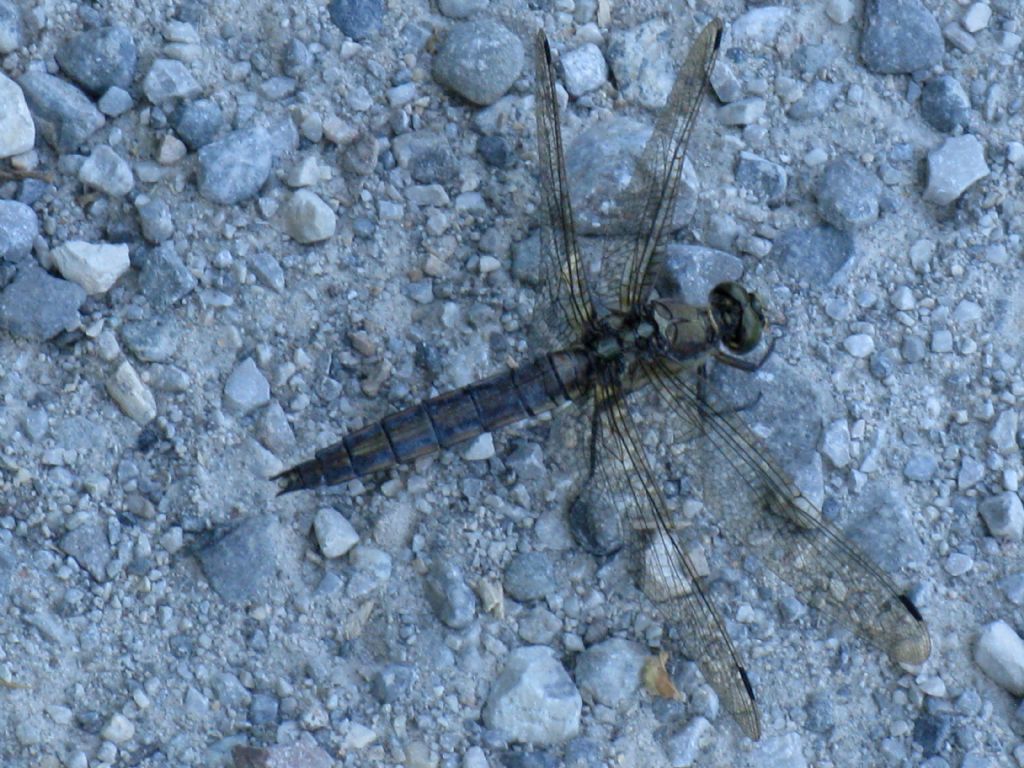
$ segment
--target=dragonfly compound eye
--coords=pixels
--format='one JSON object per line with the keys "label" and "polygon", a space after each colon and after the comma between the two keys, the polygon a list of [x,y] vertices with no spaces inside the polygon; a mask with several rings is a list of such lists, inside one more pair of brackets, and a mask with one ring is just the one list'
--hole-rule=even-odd
{"label": "dragonfly compound eye", "polygon": [[755,348],[760,341],[765,324],[765,320],[760,301],[754,293],[748,291],[739,283],[728,281],[718,285],[712,290],[709,301],[713,317],[723,342],[728,349],[739,354],[744,354]]}

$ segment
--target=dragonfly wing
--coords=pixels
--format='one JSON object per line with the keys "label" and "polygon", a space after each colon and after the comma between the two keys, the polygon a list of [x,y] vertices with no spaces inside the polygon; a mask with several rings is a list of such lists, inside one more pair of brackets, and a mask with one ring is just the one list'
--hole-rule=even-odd
{"label": "dragonfly wing", "polygon": [[664,259],[664,246],[675,208],[686,151],[721,43],[722,23],[716,18],[704,28],[692,45],[685,61],[677,76],[671,92],[635,165],[631,180],[624,194],[627,219],[636,222],[636,234],[619,242],[607,256],[606,270],[621,270],[622,282],[619,291],[619,307],[623,312],[647,299]]}
{"label": "dragonfly wing", "polygon": [[681,544],[672,524],[667,504],[649,464],[620,386],[599,384],[595,393],[587,486],[592,497],[599,498],[609,514],[619,513],[630,532],[642,589],[678,634],[684,654],[696,661],[706,679],[747,736],[756,740],[760,735],[760,723],[753,692],[742,663],[726,632],[723,620],[711,601],[702,576]]}
{"label": "dragonfly wing", "polygon": [[823,610],[884,651],[896,662],[918,665],[930,656],[930,640],[926,625],[915,606],[880,569],[807,499],[772,457],[763,443],[707,381],[706,391],[698,393],[696,386],[674,372],[665,361],[649,363],[647,373],[663,404],[683,420],[700,429],[707,448],[704,482],[713,485],[715,501],[723,507],[714,511],[723,516],[722,533],[751,548],[767,566],[792,587],[804,603]]}
{"label": "dragonfly wing", "polygon": [[594,301],[576,235],[562,140],[555,86],[555,74],[547,38],[542,31],[537,31],[534,48],[535,78],[535,100],[541,197],[541,289],[544,293],[543,301],[555,312],[541,315],[538,321],[549,327],[546,332],[564,342],[575,341],[595,318]]}

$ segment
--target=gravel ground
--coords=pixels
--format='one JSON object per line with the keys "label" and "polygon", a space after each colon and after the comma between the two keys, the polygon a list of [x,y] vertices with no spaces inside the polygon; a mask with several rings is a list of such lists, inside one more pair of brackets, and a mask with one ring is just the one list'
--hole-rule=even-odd
{"label": "gravel ground", "polygon": [[[1020,1],[878,0],[801,3],[571,1],[543,10],[511,0],[295,3],[24,3],[0,0],[0,291],[0,761],[5,766],[814,766],[1024,766],[1024,588],[1019,417],[1024,349],[1021,8]],[[640,683],[640,669],[662,644],[663,625],[635,590],[621,557],[596,557],[577,547],[565,504],[574,477],[568,414],[517,426],[373,481],[279,498],[267,477],[389,411],[525,359],[537,272],[536,149],[532,112],[531,30],[542,25],[552,39],[568,101],[563,120],[582,234],[606,234],[626,225],[607,204],[692,38],[713,15],[728,26],[712,90],[693,139],[666,284],[699,302],[712,282],[738,276],[765,299],[777,338],[774,354],[756,375],[730,372],[725,383],[749,407],[744,415],[829,515],[909,591],[929,623],[934,651],[921,668],[901,669],[762,570],[754,551],[729,545],[711,500],[697,496],[680,427],[649,411],[641,426],[670,498],[709,565],[713,593],[760,698],[765,736],[746,740],[690,662],[668,660],[679,698],[657,696]]]}

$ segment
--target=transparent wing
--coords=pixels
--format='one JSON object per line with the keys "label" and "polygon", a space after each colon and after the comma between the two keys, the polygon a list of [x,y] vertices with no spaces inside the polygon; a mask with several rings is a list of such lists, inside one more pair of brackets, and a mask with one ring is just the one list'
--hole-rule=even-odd
{"label": "transparent wing", "polygon": [[721,530],[728,536],[751,548],[770,569],[794,588],[801,600],[814,607],[823,610],[884,651],[896,662],[918,665],[930,656],[930,641],[926,625],[911,601],[896,588],[892,581],[835,526],[828,522],[776,463],[761,440],[745,425],[737,413],[710,386],[702,393],[662,361],[647,363],[647,374],[663,404],[690,425],[700,429],[711,454],[705,464],[706,481],[716,487],[716,501],[726,508],[713,510],[726,518]]}
{"label": "transparent wing", "polygon": [[618,512],[629,529],[640,577],[640,587],[678,634],[684,654],[697,662],[705,678],[749,738],[759,739],[760,721],[752,690],[742,663],[726,632],[723,621],[708,596],[703,579],[681,545],[672,525],[665,499],[652,472],[620,388],[616,385],[599,385],[595,393],[587,490],[594,503],[600,503],[610,515]]}
{"label": "transparent wing", "polygon": [[535,40],[535,102],[541,194],[541,257],[542,269],[541,284],[545,303],[555,311],[540,314],[541,322],[549,326],[548,333],[564,342],[577,340],[581,332],[595,318],[595,306],[576,236],[555,91],[555,78],[550,49],[543,31],[538,31]]}
{"label": "transparent wing", "polygon": [[703,29],[691,47],[666,103],[634,168],[631,180],[623,196],[629,212],[625,215],[637,224],[636,234],[621,241],[607,254],[605,268],[610,270],[609,275],[623,275],[619,291],[619,309],[625,311],[647,299],[663,261],[665,240],[676,204],[681,174],[688,144],[721,42],[722,22],[716,18]]}

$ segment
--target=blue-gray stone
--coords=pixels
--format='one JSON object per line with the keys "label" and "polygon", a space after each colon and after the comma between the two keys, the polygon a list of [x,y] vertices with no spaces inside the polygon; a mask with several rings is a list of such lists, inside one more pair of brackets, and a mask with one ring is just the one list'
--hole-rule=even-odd
{"label": "blue-gray stone", "polygon": [[164,200],[151,198],[135,203],[143,236],[150,243],[157,244],[167,240],[174,234],[174,225],[170,207]]}
{"label": "blue-gray stone", "polygon": [[787,116],[794,120],[801,121],[809,120],[820,117],[830,108],[841,93],[842,87],[839,83],[835,83],[819,80],[815,80],[805,92],[803,96],[790,106],[787,112]]}
{"label": "blue-gray stone", "polygon": [[86,296],[85,291],[79,285],[53,277],[33,264],[20,270],[15,280],[0,293],[0,326],[14,335],[34,340],[47,340],[67,329],[77,327],[80,322],[78,311]]}
{"label": "blue-gray stone", "polygon": [[519,76],[524,62],[524,48],[518,37],[498,22],[488,19],[461,22],[453,26],[434,59],[433,76],[438,83],[469,101],[482,106],[493,104],[505,94]]}
{"label": "blue-gray stone", "polygon": [[925,452],[919,452],[910,457],[904,466],[903,471],[905,477],[910,480],[918,482],[927,482],[934,476],[938,469],[938,462],[933,454]]}
{"label": "blue-gray stone", "polygon": [[695,306],[706,306],[711,290],[722,282],[739,280],[743,273],[743,262],[731,253],[701,245],[677,243],[671,243],[666,247],[665,266],[657,283],[659,293],[663,296],[670,296]]}
{"label": "blue-gray stone", "polygon": [[969,121],[970,111],[970,102],[967,94],[956,78],[949,75],[943,75],[926,82],[922,92],[920,106],[922,117],[937,131],[950,133],[959,127],[966,127]]}
{"label": "blue-gray stone", "polygon": [[248,357],[235,367],[227,379],[224,389],[224,401],[226,406],[234,412],[243,414],[267,404],[270,400],[270,390],[269,383],[252,358]]}
{"label": "blue-gray stone", "polygon": [[854,241],[850,234],[826,225],[810,228],[793,228],[782,233],[775,239],[774,250],[781,268],[791,275],[812,285],[823,286],[829,283],[843,268],[854,254]]}
{"label": "blue-gray stone", "polygon": [[331,0],[328,5],[328,13],[333,23],[347,36],[357,41],[362,41],[379,31],[382,23],[384,12],[384,5],[382,0]]}
{"label": "blue-gray stone", "polygon": [[476,609],[476,597],[466,583],[461,569],[454,562],[439,557],[434,560],[428,572],[425,582],[425,593],[428,601],[436,616],[446,625],[454,629],[466,628],[474,620]]}
{"label": "blue-gray stone", "polygon": [[103,582],[107,580],[107,567],[111,560],[112,553],[105,526],[97,521],[81,525],[65,534],[60,541],[60,548],[90,574],[93,579],[98,582]]}
{"label": "blue-gray stone", "polygon": [[223,114],[219,105],[211,99],[199,99],[194,101],[184,102],[175,111],[172,117],[172,123],[177,136],[192,150],[197,150],[213,141],[223,125]]}
{"label": "blue-gray stone", "polygon": [[272,158],[270,137],[265,128],[255,127],[233,131],[218,141],[206,145],[198,152],[199,168],[199,193],[210,201],[227,205],[235,204],[256,196],[270,174]]}
{"label": "blue-gray stone", "polygon": [[515,155],[507,140],[503,137],[494,135],[485,135],[480,138],[477,145],[477,149],[485,163],[493,167],[502,169],[510,167],[515,162]]}
{"label": "blue-gray stone", "polygon": [[370,690],[375,699],[381,704],[391,704],[400,700],[404,700],[416,677],[416,669],[408,664],[389,664],[377,671],[371,679]]}
{"label": "blue-gray stone", "polygon": [[736,181],[740,188],[748,192],[755,200],[772,205],[780,203],[786,192],[788,178],[785,169],[780,165],[752,153],[743,151],[740,155],[735,172]]}
{"label": "blue-gray stone", "polygon": [[151,66],[142,83],[142,90],[147,99],[154,104],[159,104],[172,99],[189,99],[198,96],[201,91],[200,85],[192,75],[184,63],[175,59],[156,59]]}
{"label": "blue-gray stone", "polygon": [[126,324],[121,330],[121,338],[125,345],[136,357],[145,362],[163,362],[171,358],[177,349],[180,336],[180,331],[174,323],[158,319],[149,319]]}
{"label": "blue-gray stone", "polygon": [[168,242],[146,252],[142,259],[140,279],[140,288],[152,306],[160,310],[168,308],[190,293],[196,287],[196,281],[175,251],[172,244]]}
{"label": "blue-gray stone", "polygon": [[279,701],[277,697],[266,693],[257,693],[252,696],[249,708],[249,716],[251,723],[255,726],[269,725],[277,722],[279,707]]}
{"label": "blue-gray stone", "polygon": [[104,115],[115,117],[127,112],[135,104],[130,93],[124,89],[114,86],[107,90],[100,98],[97,103],[100,110]]}
{"label": "blue-gray stone", "polygon": [[131,32],[126,27],[110,26],[87,30],[66,41],[56,52],[56,59],[62,70],[88,93],[98,97],[111,87],[129,88],[135,75],[137,60],[136,46]]}
{"label": "blue-gray stone", "polygon": [[0,0],[0,54],[10,53],[22,46],[22,36],[21,13],[17,5],[7,0]]}
{"label": "blue-gray stone", "polygon": [[528,552],[515,555],[505,569],[503,582],[505,590],[514,600],[525,602],[540,599],[554,591],[555,585],[553,562],[545,552]]}
{"label": "blue-gray stone", "polygon": [[314,55],[304,43],[297,38],[292,38],[286,45],[282,57],[282,66],[285,74],[292,78],[299,79],[306,75],[310,72],[315,61]]}
{"label": "blue-gray stone", "polygon": [[255,599],[263,594],[276,573],[277,521],[271,516],[261,516],[246,519],[200,550],[198,556],[203,572],[214,591],[226,602],[239,603]]}
{"label": "blue-gray stone", "polygon": [[920,746],[925,756],[935,755],[942,750],[945,743],[949,737],[952,727],[952,721],[950,715],[922,713],[915,722],[912,735],[913,742]]}
{"label": "blue-gray stone", "polygon": [[26,73],[18,80],[38,131],[55,149],[62,153],[70,152],[76,149],[93,133],[105,123],[105,118],[84,93],[73,85],[44,72],[32,71]]}
{"label": "blue-gray stone", "polygon": [[827,222],[838,229],[846,231],[871,223],[879,217],[879,199],[882,190],[881,183],[875,174],[868,171],[856,160],[847,155],[828,162],[816,188],[819,215]]}
{"label": "blue-gray stone", "polygon": [[861,56],[868,69],[879,74],[891,74],[910,73],[931,68],[941,62],[945,49],[940,27],[932,13],[918,0],[868,0],[865,9],[865,26],[861,41]]}
{"label": "blue-gray stone", "polygon": [[24,203],[8,200],[0,200],[0,261],[17,262],[22,260],[30,255],[35,238],[39,235],[38,217],[33,209]]}

